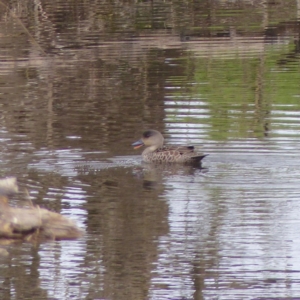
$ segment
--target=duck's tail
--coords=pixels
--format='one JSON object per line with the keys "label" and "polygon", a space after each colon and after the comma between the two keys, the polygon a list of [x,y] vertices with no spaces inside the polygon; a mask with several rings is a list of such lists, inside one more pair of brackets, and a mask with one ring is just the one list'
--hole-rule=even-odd
{"label": "duck's tail", "polygon": [[192,159],[193,163],[200,163],[204,157],[208,156],[208,154],[200,154],[202,155],[193,156]]}

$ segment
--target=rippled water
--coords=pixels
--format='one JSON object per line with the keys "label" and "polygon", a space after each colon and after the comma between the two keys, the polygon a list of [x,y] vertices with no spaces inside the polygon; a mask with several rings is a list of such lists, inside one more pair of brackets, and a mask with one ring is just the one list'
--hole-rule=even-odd
{"label": "rippled water", "polygon": [[[297,0],[271,2],[257,1],[100,1],[10,2],[9,7],[1,6],[0,71],[0,154],[1,176],[17,176],[22,192],[11,200],[14,205],[22,203],[26,187],[34,203],[58,212],[75,220],[86,233],[82,239],[39,244],[2,242],[0,261],[0,299],[16,299],[189,299],[299,299],[300,266],[298,256],[300,250],[299,225],[300,136],[299,37]],[[154,166],[141,163],[140,150],[133,150],[131,145],[147,127],[160,130],[169,144],[192,144],[208,155],[200,168],[185,166]]]}

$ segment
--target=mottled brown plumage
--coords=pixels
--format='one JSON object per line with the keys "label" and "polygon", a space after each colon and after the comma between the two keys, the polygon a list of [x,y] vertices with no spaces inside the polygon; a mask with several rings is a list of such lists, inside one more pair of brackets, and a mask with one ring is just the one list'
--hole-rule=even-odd
{"label": "mottled brown plumage", "polygon": [[195,152],[194,146],[163,146],[164,139],[161,133],[155,130],[146,130],[143,134],[141,139],[131,145],[136,149],[142,146],[146,146],[146,149],[142,152],[142,157],[145,162],[150,162],[165,163],[163,162],[172,163],[184,163],[191,164],[198,163],[207,155]]}

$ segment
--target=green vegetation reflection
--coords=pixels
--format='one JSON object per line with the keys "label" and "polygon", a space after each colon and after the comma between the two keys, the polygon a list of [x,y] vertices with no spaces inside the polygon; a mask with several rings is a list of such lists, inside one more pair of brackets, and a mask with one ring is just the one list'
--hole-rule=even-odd
{"label": "green vegetation reflection", "polygon": [[[207,124],[209,137],[215,140],[223,140],[235,138],[263,138],[269,136],[272,125],[273,115],[285,117],[289,111],[300,111],[300,85],[300,70],[299,57],[290,55],[294,52],[292,44],[280,50],[271,48],[260,55],[258,54],[254,57],[240,57],[224,58],[220,57],[202,58],[190,58],[186,62],[187,77],[191,78],[193,72],[193,87],[189,89],[191,99],[200,99],[208,111],[208,116],[187,116],[176,121],[183,122]],[[276,122],[275,126],[281,129],[287,128],[288,117],[284,124]],[[178,97],[182,98],[187,96],[181,93]]]}

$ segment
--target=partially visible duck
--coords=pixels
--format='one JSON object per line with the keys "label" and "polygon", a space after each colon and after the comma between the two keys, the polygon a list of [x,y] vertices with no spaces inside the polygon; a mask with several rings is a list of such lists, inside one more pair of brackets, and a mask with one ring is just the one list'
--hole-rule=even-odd
{"label": "partially visible duck", "polygon": [[164,140],[162,135],[159,131],[150,129],[143,133],[141,139],[131,145],[136,149],[146,145],[146,149],[142,153],[142,157],[145,162],[156,162],[161,163],[165,162],[174,163],[178,163],[195,164],[200,163],[202,159],[207,155],[195,152],[194,150],[194,146],[163,146]]}

